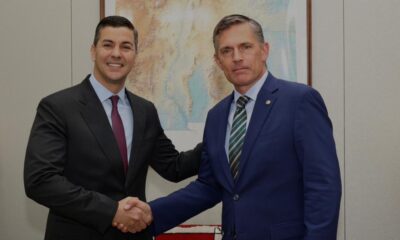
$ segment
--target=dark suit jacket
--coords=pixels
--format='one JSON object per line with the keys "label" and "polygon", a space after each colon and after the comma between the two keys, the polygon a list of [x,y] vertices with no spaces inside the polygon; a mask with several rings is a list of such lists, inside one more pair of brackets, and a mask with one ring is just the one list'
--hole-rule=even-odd
{"label": "dark suit jacket", "polygon": [[201,146],[199,144],[194,150],[179,154],[172,143],[164,134],[154,104],[127,91],[128,96],[134,115],[134,124],[133,143],[129,168],[125,178],[121,158],[115,138],[103,107],[89,81],[87,77],[82,83],[44,98],[39,104],[28,143],[25,161],[24,176],[25,189],[27,196],[50,209],[47,223],[45,239],[80,239],[84,240],[93,239],[150,239],[150,235],[145,231],[139,234],[123,234],[111,226],[118,205],[117,201],[129,196],[135,196],[145,201],[145,183],[149,165],[163,177],[171,181],[179,181],[196,174],[200,163]]}
{"label": "dark suit jacket", "polygon": [[336,236],[341,193],[341,184],[339,168],[330,120],[321,96],[313,89],[304,85],[277,79],[270,73],[258,95],[246,135],[240,159],[238,179],[234,182],[229,166],[224,145],[229,111],[233,95],[226,98],[209,111],[204,134],[204,151],[198,179],[185,188],[166,197],[151,202],[154,219],[154,230],[157,235],[223,200],[222,222],[223,240],[252,240],[277,239],[306,240],[335,240]]}

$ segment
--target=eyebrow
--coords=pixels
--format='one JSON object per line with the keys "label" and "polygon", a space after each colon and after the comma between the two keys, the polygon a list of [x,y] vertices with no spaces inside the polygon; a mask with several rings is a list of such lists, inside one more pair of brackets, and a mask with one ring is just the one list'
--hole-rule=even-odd
{"label": "eyebrow", "polygon": [[[102,40],[103,44],[104,42],[109,43],[114,43],[114,41],[107,39]],[[125,41],[120,44],[128,44],[132,46],[134,46],[134,44],[133,43],[128,41]]]}
{"label": "eyebrow", "polygon": [[[243,42],[238,44],[239,47],[245,45],[254,45],[254,43],[248,42]],[[221,46],[220,45],[219,50],[230,48],[234,48],[234,46],[228,45],[226,46]]]}
{"label": "eyebrow", "polygon": [[128,44],[133,46],[133,43],[129,41],[125,41],[121,43],[124,44]]}
{"label": "eyebrow", "polygon": [[234,47],[228,46],[222,46],[224,47],[220,47],[219,50],[227,49],[231,49]]}

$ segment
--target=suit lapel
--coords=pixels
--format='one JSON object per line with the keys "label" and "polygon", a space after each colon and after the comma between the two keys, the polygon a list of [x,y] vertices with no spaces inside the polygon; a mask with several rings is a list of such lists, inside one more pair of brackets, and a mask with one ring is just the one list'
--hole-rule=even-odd
{"label": "suit lapel", "polygon": [[122,161],[116,140],[115,139],[114,135],[106,114],[102,105],[90,83],[88,77],[81,83],[82,87],[82,90],[79,102],[81,103],[81,113],[83,118],[99,144],[104,153],[111,162],[111,166],[118,165],[115,169],[117,177],[124,181],[124,175]]}
{"label": "suit lapel", "polygon": [[251,118],[248,129],[246,132],[244,143],[240,160],[238,181],[244,171],[245,166],[248,160],[250,152],[255,144],[261,129],[267,120],[272,108],[277,100],[277,93],[276,95],[278,89],[276,85],[276,79],[269,72],[268,76],[257,97]]}
{"label": "suit lapel", "polygon": [[144,109],[144,107],[140,105],[139,101],[135,100],[136,97],[130,92],[126,91],[129,100],[133,115],[133,120],[134,118],[133,125],[134,123],[133,132],[132,145],[131,150],[126,184],[128,184],[130,180],[135,175],[138,168],[135,167],[135,165],[142,161],[141,156],[140,147],[143,142],[143,139],[146,119],[146,115]]}
{"label": "suit lapel", "polygon": [[216,143],[218,144],[218,155],[217,160],[221,167],[218,169],[221,169],[228,185],[227,189],[232,190],[234,185],[234,183],[229,164],[228,157],[226,153],[225,146],[227,130],[227,126],[230,109],[234,97],[233,92],[229,97],[225,98],[221,104],[219,111],[221,112],[216,115],[221,116],[218,120],[218,134]]}

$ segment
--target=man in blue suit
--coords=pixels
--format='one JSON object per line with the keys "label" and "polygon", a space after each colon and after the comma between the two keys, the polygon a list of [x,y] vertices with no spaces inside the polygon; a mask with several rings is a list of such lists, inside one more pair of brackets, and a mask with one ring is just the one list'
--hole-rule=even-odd
{"label": "man in blue suit", "polygon": [[150,203],[154,221],[152,227],[156,235],[169,229],[222,201],[223,205],[222,218],[223,239],[254,240],[268,239],[315,240],[332,240],[336,238],[341,192],[341,184],[339,168],[332,131],[332,126],[324,102],[317,91],[305,85],[277,79],[267,70],[266,63],[270,47],[264,40],[261,26],[254,20],[242,15],[231,15],[223,18],[216,26],[213,37],[216,63],[224,71],[226,78],[234,85],[234,92],[209,111],[206,122],[203,144],[203,155],[198,179],[187,186],[166,197],[158,199]]}

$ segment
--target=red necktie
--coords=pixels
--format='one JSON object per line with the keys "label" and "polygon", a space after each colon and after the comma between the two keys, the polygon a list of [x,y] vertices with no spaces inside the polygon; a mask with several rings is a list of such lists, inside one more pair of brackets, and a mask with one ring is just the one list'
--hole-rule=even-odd
{"label": "red necktie", "polygon": [[119,96],[115,95],[111,97],[112,105],[112,110],[111,114],[112,122],[112,128],[116,139],[118,144],[123,163],[124,171],[126,174],[128,167],[128,162],[126,140],[125,136],[123,123],[119,113],[118,110],[118,104]]}

